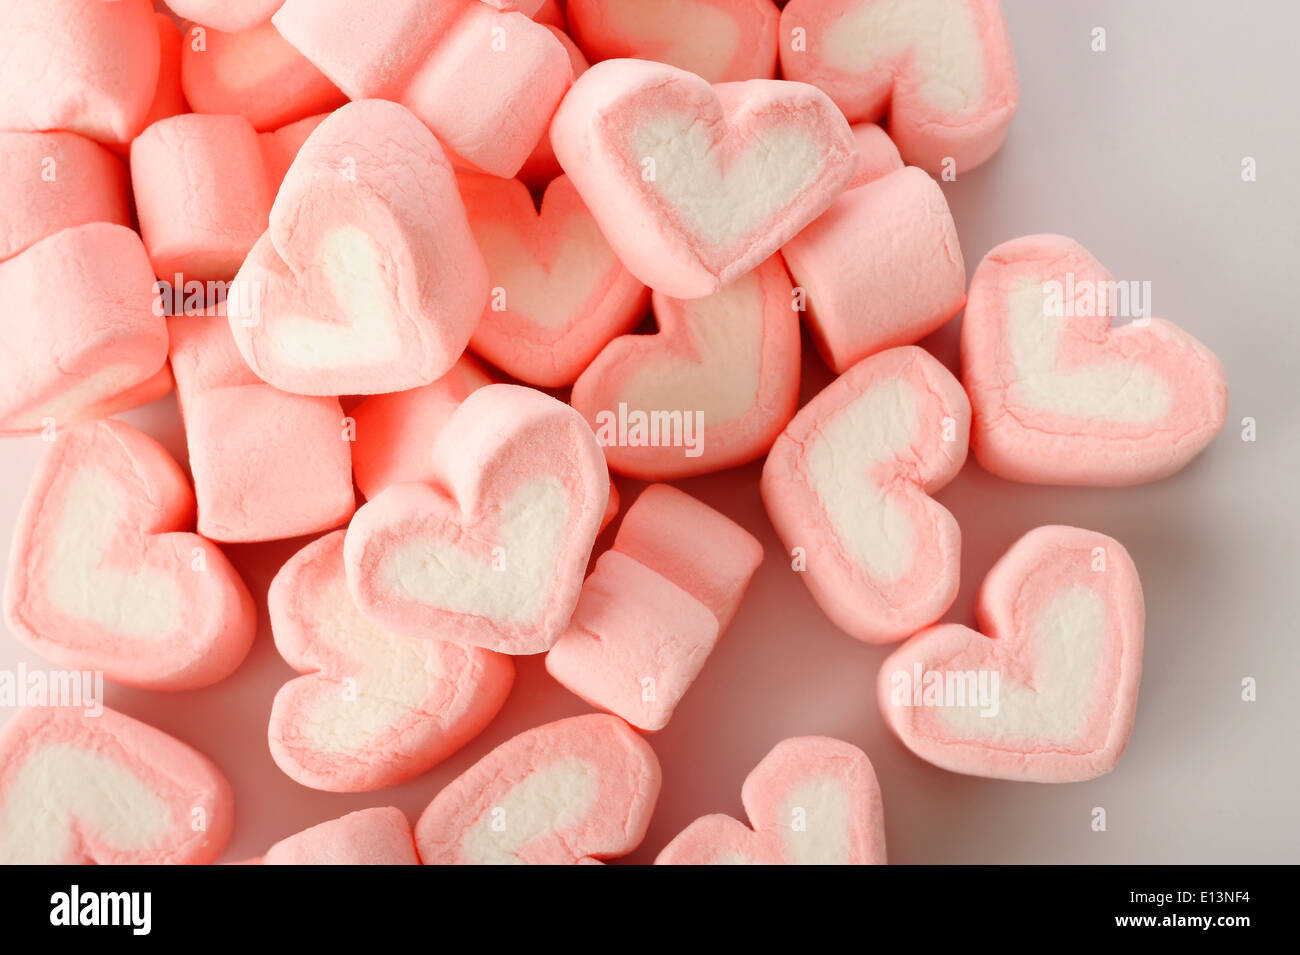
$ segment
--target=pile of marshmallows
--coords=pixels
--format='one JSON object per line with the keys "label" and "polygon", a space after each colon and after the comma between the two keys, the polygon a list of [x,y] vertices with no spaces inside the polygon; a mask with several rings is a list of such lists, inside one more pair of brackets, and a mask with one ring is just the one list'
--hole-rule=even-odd
{"label": "pile of marshmallows", "polygon": [[[978,596],[979,631],[938,621],[957,595],[960,536],[955,518],[932,498],[973,454],[995,476],[1038,484],[1127,485],[1166,477],[1198,454],[1225,423],[1227,382],[1218,360],[1189,335],[1161,319],[1114,325],[1101,292],[1050,308],[1047,288],[1107,289],[1111,276],[1074,240],[1047,234],[1014,239],[989,252],[970,280],[937,175],[965,173],[997,151],[1018,103],[1017,73],[998,0],[567,0],[169,0],[179,22],[143,0],[0,0],[0,430],[50,441],[20,517],[4,601],[12,633],[50,662],[159,692],[209,686],[238,668],[255,634],[255,601],[217,545],[319,535],[281,568],[266,597],[276,647],[300,675],[276,694],[267,735],[276,764],[305,787],[350,792],[388,788],[423,773],[480,733],[510,693],[515,655],[544,653],[554,679],[604,712],[539,726],[501,745],[437,795],[414,827],[392,807],[358,812],[278,842],[260,862],[588,863],[629,853],[643,838],[660,786],[660,767],[643,734],[664,727],[729,623],[763,554],[758,540],[726,517],[666,483],[643,491],[588,574],[595,538],[619,508],[609,473],[662,482],[763,459],[762,501],[811,594],[836,626],[868,644],[907,640],[883,665],[877,694],[887,723],[918,756],[953,772],[1053,783],[1087,779],[1114,768],[1130,733],[1141,667],[1145,608],[1135,566],[1119,541],[1085,529],[1049,525],[1028,533],[991,569]],[[54,862],[211,862],[232,831],[232,791],[215,766],[182,742],[122,715],[53,707],[25,709],[0,730],[0,860]],[[884,862],[880,790],[865,754],[840,740],[800,737],[779,743],[744,783],[748,826],[723,815],[700,818],[663,849],[659,862]],[[155,440],[108,416],[174,390],[185,422],[189,475]],[[998,712],[937,703],[948,674],[999,673]],[[961,381],[914,343],[963,310]],[[799,409],[800,320],[837,379]],[[658,331],[632,335],[651,310]]]}

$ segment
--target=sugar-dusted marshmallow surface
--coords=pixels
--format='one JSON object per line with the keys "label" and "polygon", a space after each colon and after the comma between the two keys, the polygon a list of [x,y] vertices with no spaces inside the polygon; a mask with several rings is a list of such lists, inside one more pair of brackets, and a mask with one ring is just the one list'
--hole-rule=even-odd
{"label": "sugar-dusted marshmallow surface", "polygon": [[263,382],[249,369],[236,348],[227,319],[214,308],[214,314],[185,314],[169,318],[170,358],[185,429],[197,505],[199,532],[213,540],[235,542],[276,540],[327,530],[347,522],[355,508],[348,423],[336,398],[289,394]]}
{"label": "sugar-dusted marshmallow surface", "polygon": [[230,289],[227,312],[240,350],[257,375],[284,391],[316,395],[369,394],[399,391],[429,383],[447,372],[462,353],[481,314],[488,292],[486,269],[469,228],[452,170],[433,135],[404,107],[375,99],[351,103],[322,122],[303,144],[272,205],[269,228],[249,254]]}
{"label": "sugar-dusted marshmallow surface", "polygon": [[783,10],[780,27],[781,68],[785,78],[814,84],[826,92],[852,122],[886,120],[889,131],[905,161],[937,174],[951,161],[958,176],[988,159],[1001,145],[1019,101],[1019,83],[1010,38],[999,0],[792,0]]}
{"label": "sugar-dusted marshmallow surface", "polygon": [[538,211],[524,182],[483,175],[464,175],[458,178],[470,225],[486,263],[491,291],[486,309],[469,343],[475,352],[517,379],[543,387],[559,387],[571,384],[610,340],[638,325],[648,305],[649,291],[623,267],[568,178],[561,176],[548,185]]}
{"label": "sugar-dusted marshmallow surface", "polygon": [[228,281],[234,277],[245,257],[267,227],[273,196],[265,171],[263,149],[257,132],[244,116],[188,113],[164,119],[148,127],[131,145],[131,175],[140,231],[156,274],[170,283],[178,273],[190,281]]}
{"label": "sugar-dusted marshmallow surface", "polygon": [[0,0],[0,121],[0,129],[30,131],[65,130],[108,143],[128,141],[142,129],[155,92],[159,74],[159,34],[150,0],[119,0],[109,3],[80,0]]}
{"label": "sugar-dusted marshmallow surface", "polygon": [[885,351],[853,366],[802,408],[774,445],[762,472],[761,491],[769,517],[816,601],[835,624],[855,638],[871,643],[886,643],[903,638],[939,618],[956,598],[959,573],[960,532],[954,516],[930,496],[954,479],[966,458],[970,418],[970,405],[956,378],[922,348],[908,346]]}
{"label": "sugar-dusted marshmallow surface", "polygon": [[502,744],[442,790],[427,807],[414,828],[417,846],[423,864],[575,864],[622,856],[634,850],[643,838],[659,792],[661,777],[658,760],[649,745],[623,721],[609,715],[588,715],[552,722],[525,732]]}
{"label": "sugar-dusted marshmallow surface", "polygon": [[556,681],[588,702],[617,715],[641,730],[656,731],[665,728],[672,713],[703,667],[720,634],[717,619],[705,605],[666,578],[616,551],[608,551],[599,558],[594,571],[586,581],[569,627],[546,655],[546,668]]}
{"label": "sugar-dusted marshmallow surface", "polygon": [[284,0],[167,0],[167,5],[179,16],[225,32],[234,32],[246,30],[268,21],[282,4]]}
{"label": "sugar-dusted marshmallow surface", "polygon": [[92,140],[69,132],[0,132],[0,262],[63,229],[95,222],[106,222],[129,227],[131,223],[125,166],[109,151]]}
{"label": "sugar-dusted marshmallow surface", "polygon": [[895,171],[842,194],[827,211],[785,245],[781,253],[797,285],[806,292],[806,319],[819,352],[836,373],[841,373],[865,357],[890,347],[914,343],[954,317],[965,302],[965,268],[954,222],[941,189],[925,172],[915,167]]}
{"label": "sugar-dusted marshmallow surface", "polygon": [[594,428],[613,471],[644,479],[674,479],[720,470],[752,461],[765,453],[796,411],[800,371],[800,334],[790,280],[777,255],[710,296],[679,301],[656,291],[651,299],[659,333],[652,335],[625,335],[608,344],[576,381],[570,401]]}
{"label": "sugar-dusted marshmallow surface", "polygon": [[280,34],[354,100],[372,98],[397,99],[409,83],[412,74],[464,9],[479,0],[445,0],[432,4],[425,0],[389,0],[381,5],[361,6],[350,0],[286,0],[271,19]]}
{"label": "sugar-dusted marshmallow surface", "polygon": [[553,118],[549,134],[558,159],[627,269],[652,288],[679,299],[706,296],[756,267],[829,206],[855,173],[856,149],[848,123],[824,94],[804,84],[763,79],[712,86],[696,75],[667,65],[637,60],[610,60],[596,65],[576,81]]}
{"label": "sugar-dusted marshmallow surface", "polygon": [[476,0],[446,0],[432,5],[425,0],[389,0],[381,6],[359,6],[351,0],[288,0],[272,19],[280,33],[354,100],[375,97],[400,101],[429,126],[446,148],[479,170],[503,177],[515,175],[543,135],[550,117],[573,77],[568,54],[549,29],[518,12],[498,10]]}
{"label": "sugar-dusted marshmallow surface", "polygon": [[656,865],[859,865],[884,864],[886,860],[882,799],[876,775],[866,755],[855,746],[827,737],[791,738],[778,743],[748,775],[742,787],[742,801],[753,829],[726,815],[717,814],[701,817],[682,831],[657,857]]}
{"label": "sugar-dusted marshmallow surface", "polygon": [[430,769],[479,733],[500,710],[513,682],[514,666],[511,658],[480,649],[393,634],[363,617],[348,592],[344,566],[344,530],[320,537],[293,556],[274,577],[268,593],[268,610],[277,649],[290,665],[305,674],[281,687],[273,704],[268,735],[272,755],[280,769],[303,785],[330,791],[363,791],[395,786]]}
{"label": "sugar-dusted marshmallow surface", "polygon": [[463,355],[446,374],[431,384],[406,391],[369,397],[352,409],[356,435],[352,450],[352,461],[356,485],[366,499],[371,499],[391,484],[434,481],[435,473],[430,452],[436,435],[464,399],[475,390],[493,381],[472,358]]}
{"label": "sugar-dusted marshmallow surface", "polygon": [[482,2],[469,2],[460,12],[429,56],[412,77],[400,100],[436,134],[449,151],[479,170],[501,177],[514,177],[545,134],[551,117],[574,77],[568,53],[548,28],[517,12],[498,12]]}
{"label": "sugar-dusted marshmallow surface", "polygon": [[[0,300],[5,303],[0,331],[5,343],[0,352],[0,432],[31,432],[53,425],[61,427],[105,412],[157,376],[166,361],[167,337],[164,319],[156,307],[153,272],[138,234],[123,226],[100,222],[65,229],[38,241],[0,265]],[[158,396],[158,389],[145,387],[142,396],[146,401]]]}
{"label": "sugar-dusted marshmallow surface", "polygon": [[1114,769],[1127,743],[1135,715],[1143,652],[1144,602],[1136,567],[1121,543],[1103,534],[1072,527],[1044,525],[1026,534],[997,562],[982,583],[975,606],[979,632],[957,624],[940,624],[917,633],[884,661],[878,677],[877,698],[886,722],[911,751],[941,768],[974,775],[1040,782],[1074,782],[1093,778]]}
{"label": "sugar-dusted marshmallow surface", "polygon": [[566,5],[566,20],[571,33],[589,59],[595,61],[624,57],[660,61],[697,74],[710,83],[775,78],[777,66],[777,42],[780,11],[771,0],[570,0]]}
{"label": "sugar-dusted marshmallow surface", "polygon": [[718,620],[720,631],[727,628],[755,571],[763,558],[763,548],[756,538],[738,524],[697,499],[669,485],[657,484],[646,488],[628,510],[618,529],[613,548],[670,580],[707,606]]}
{"label": "sugar-dusted marshmallow surface", "polygon": [[1161,479],[1179,470],[1208,445],[1225,424],[1228,396],[1226,376],[1221,363],[1204,345],[1169,321],[1150,317],[1150,283],[1116,280],[1082,245],[1062,235],[1032,235],[1009,241],[990,251],[974,274],[962,327],[963,380],[973,405],[972,448],[982,467],[1004,478],[1032,483],[1107,486],[1128,485]]}
{"label": "sugar-dusted marshmallow surface", "polygon": [[49,660],[70,668],[99,670],[116,682],[152,689],[181,690],[205,686],[224,678],[241,663],[251,644],[256,627],[254,604],[237,573],[217,547],[187,529],[193,525],[194,500],[180,467],[155,440],[121,422],[101,419],[61,431],[42,459],[30,487],[14,538],[5,593],[5,616],[15,636]]}
{"label": "sugar-dusted marshmallow surface", "polygon": [[206,757],[167,734],[110,709],[90,715],[79,708],[23,708],[0,729],[0,864],[204,864],[214,862],[225,846],[233,826],[233,796],[228,782]]}
{"label": "sugar-dusted marshmallow surface", "polygon": [[349,589],[365,616],[399,634],[483,647],[511,654],[532,654],[550,649],[572,616],[593,543],[607,510],[610,480],[601,452],[589,428],[571,408],[539,391],[515,385],[489,385],[471,393],[439,431],[432,450],[434,480],[427,484],[400,484],[387,488],[358,510],[346,534],[345,555]]}
{"label": "sugar-dusted marshmallow surface", "polygon": [[413,834],[407,817],[396,807],[379,807],[354,812],[309,828],[275,843],[256,863],[264,865],[419,865]]}
{"label": "sugar-dusted marshmallow surface", "polygon": [[667,485],[654,485],[643,492],[629,510],[612,549],[601,556],[586,583],[568,629],[547,655],[546,668],[557,681],[592,704],[611,711],[638,728],[651,731],[662,729],[706,662],[762,558],[762,545],[739,525],[690,496]]}
{"label": "sugar-dusted marshmallow surface", "polygon": [[348,102],[344,94],[279,34],[270,22],[232,34],[194,25],[182,36],[182,80],[184,93],[193,111],[200,113],[243,115],[259,131],[274,129],[312,115],[332,111]]}

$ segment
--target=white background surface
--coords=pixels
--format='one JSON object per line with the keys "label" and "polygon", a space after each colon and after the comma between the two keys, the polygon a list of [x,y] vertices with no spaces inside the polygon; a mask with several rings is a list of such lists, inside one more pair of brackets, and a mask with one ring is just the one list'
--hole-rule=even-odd
{"label": "white background surface", "polygon": [[[993,478],[972,463],[938,498],[959,518],[964,538],[962,591],[947,620],[969,623],[973,593],[987,568],[1023,532],[1042,523],[1076,524],[1115,536],[1129,548],[1141,573],[1148,609],[1145,667],[1135,729],[1127,752],[1115,773],[1089,783],[1053,786],[985,780],[942,772],[912,756],[885,730],[876,709],[873,679],[888,649],[860,645],[828,624],[784,559],[759,502],[756,465],[680,485],[758,533],[769,554],[731,628],[667,729],[650,739],[664,766],[664,789],[649,836],[630,861],[646,861],[698,814],[720,811],[743,817],[738,793],[746,773],[782,737],[813,733],[837,736],[865,748],[882,781],[891,862],[1300,862],[1300,629],[1297,611],[1297,410],[1300,226],[1299,5],[1283,0],[1250,2],[1006,0],[1024,91],[1005,149],[987,165],[946,186],[970,272],[993,244],[1031,232],[1063,232],[1081,241],[1120,279],[1152,282],[1156,315],[1178,322],[1219,353],[1228,371],[1232,396],[1228,429],[1189,469],[1159,484],[1116,491],[1019,486]],[[278,659],[264,624],[251,657],[232,678],[209,690],[167,695],[109,686],[107,703],[174,734],[210,755],[234,783],[239,816],[228,860],[257,855],[278,838],[360,807],[393,803],[414,817],[438,789],[492,747],[524,728],[589,709],[550,680],[538,659],[522,661],[513,697],[486,733],[434,771],[395,790],[354,796],[312,792],[286,779],[270,760],[264,737],[271,697],[292,671]],[[8,537],[41,444],[29,439],[0,444],[0,535]],[[226,548],[260,601],[275,569],[303,542]],[[125,416],[183,456],[183,439],[172,399]],[[0,633],[0,668],[44,663]],[[925,342],[955,370],[957,322]],[[805,361],[805,400],[831,376],[812,358]],[[1091,53],[1091,29],[1106,28],[1109,51]],[[1258,442],[1240,441],[1240,421],[1257,418]],[[1242,678],[1258,680],[1259,701],[1241,702]],[[1091,832],[1091,810],[1106,808],[1109,831]],[[1241,182],[1244,156],[1258,161],[1258,182]],[[626,503],[637,486],[621,480]]]}

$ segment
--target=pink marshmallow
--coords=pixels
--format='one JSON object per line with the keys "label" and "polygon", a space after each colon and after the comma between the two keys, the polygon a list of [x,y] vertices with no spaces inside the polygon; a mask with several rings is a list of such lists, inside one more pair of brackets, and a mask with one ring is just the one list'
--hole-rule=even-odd
{"label": "pink marshmallow", "polygon": [[797,285],[806,292],[806,320],[819,351],[830,368],[840,374],[867,356],[895,346],[914,343],[950,320],[965,303],[965,269],[956,229],[941,189],[927,174],[913,167],[886,175],[840,196],[827,212],[787,243],[781,253]]}
{"label": "pink marshmallow", "polygon": [[848,185],[848,189],[853,189],[904,168],[904,164],[896,146],[882,127],[873,123],[859,123],[851,126],[858,152],[858,165],[854,176]]}
{"label": "pink marshmallow", "polygon": [[[582,373],[573,387],[571,402],[595,430],[612,470],[642,479],[667,480],[707,473],[747,463],[764,455],[797,409],[800,368],[800,336],[790,279],[777,255],[710,296],[682,301],[656,291],[652,298],[658,333],[654,335],[625,335],[608,344]],[[656,416],[668,426],[655,426]]]}
{"label": "pink marshmallow", "polygon": [[282,4],[284,0],[167,0],[168,6],[179,16],[227,33],[250,29],[268,21]]}
{"label": "pink marshmallow", "polygon": [[327,117],[326,113],[297,121],[279,129],[259,134],[259,141],[262,149],[264,166],[272,199],[278,191],[294,159],[311,134]]}
{"label": "pink marshmallow", "polygon": [[402,484],[389,487],[360,508],[349,527],[344,549],[349,589],[364,615],[398,634],[449,641],[512,654],[532,654],[550,649],[571,618],[595,538],[607,509],[609,478],[600,450],[588,427],[571,408],[538,391],[514,385],[489,385],[471,393],[439,431],[431,452],[436,479],[429,484]]}
{"label": "pink marshmallow", "polygon": [[563,8],[558,0],[542,0],[535,11],[531,14],[533,21],[564,31],[567,25]]}
{"label": "pink marshmallow", "polygon": [[492,383],[492,379],[469,357],[463,356],[446,375],[429,385],[407,391],[368,397],[351,412],[356,424],[356,439],[351,453],[356,484],[364,497],[370,500],[389,485],[412,482],[432,483],[436,475],[430,452],[435,437],[464,399],[475,390]]}
{"label": "pink marshmallow", "polygon": [[228,322],[222,315],[187,314],[168,319],[172,367],[185,428],[198,509],[198,531],[213,540],[236,542],[276,540],[328,530],[346,522],[355,510],[348,426],[337,399],[288,394],[262,382],[248,368],[234,344]]}
{"label": "pink marshmallow", "polygon": [[288,663],[304,675],[285,684],[275,696],[268,733],[272,757],[286,774],[305,786],[330,791],[350,792],[386,788],[417,777],[453,753],[482,731],[504,704],[515,676],[512,659],[489,651],[393,634],[363,618],[348,592],[344,566],[344,530],[321,537],[294,555],[275,576],[268,593],[268,611],[277,648]]}
{"label": "pink marshmallow", "polygon": [[954,377],[923,349],[909,346],[885,351],[854,366],[803,407],[773,447],[762,472],[761,493],[770,519],[819,606],[839,628],[868,644],[893,642],[936,620],[950,607],[958,591],[960,532],[955,518],[930,496],[955,478],[966,457],[970,417],[969,401]]}
{"label": "pink marshmallow", "polygon": [[652,732],[665,728],[680,700],[697,677],[719,637],[718,621],[709,609],[676,584],[617,551],[608,551],[599,558],[594,571],[586,581],[569,627],[546,655],[546,669],[557,682],[594,706],[610,711],[639,729]]}
{"label": "pink marshmallow", "polygon": [[683,831],[658,855],[655,865],[863,865],[886,864],[882,795],[871,763],[859,748],[828,737],[803,737],[783,740],[756,766],[743,783],[742,801],[753,829],[728,816],[716,814],[699,818]]}
{"label": "pink marshmallow", "polygon": [[402,106],[378,100],[355,102],[333,113],[308,138],[288,172],[271,209],[270,227],[246,257],[227,298],[230,321],[240,351],[259,377],[285,391],[315,395],[388,393],[426,385],[447,372],[461,354],[482,312],[488,289],[486,270],[467,223],[452,171],[433,135]]}
{"label": "pink marshmallow", "polygon": [[0,132],[0,261],[11,258],[41,240],[63,229],[98,221],[127,226],[131,224],[125,167],[113,154],[93,141],[69,132]]}
{"label": "pink marshmallow", "polygon": [[650,292],[623,267],[568,178],[562,176],[548,185],[538,213],[526,186],[521,181],[471,174],[458,179],[469,222],[485,261],[492,292],[469,346],[478,354],[517,379],[543,387],[569,386],[613,337],[631,330],[643,318]]}
{"label": "pink marshmallow", "polygon": [[578,864],[621,856],[633,851],[643,838],[659,792],[661,777],[658,760],[649,745],[622,721],[609,715],[588,715],[553,722],[525,732],[502,744],[442,790],[423,812],[414,830],[417,846],[423,864]]}
{"label": "pink marshmallow", "polygon": [[544,136],[554,111],[574,78],[569,55],[550,30],[521,14],[496,12],[484,3],[473,2],[454,21],[431,54],[415,72],[400,101],[431,128],[448,150],[475,168],[499,177],[514,177]]}
{"label": "pink marshmallow", "polygon": [[709,608],[718,620],[720,632],[728,627],[746,589],[764,554],[761,544],[743,527],[691,496],[668,485],[660,484],[647,487],[627,511],[616,536],[613,548],[675,583]]}
{"label": "pink marshmallow", "polygon": [[315,114],[329,112],[345,104],[348,98],[278,33],[270,22],[234,34],[192,25],[182,39],[182,79],[185,96],[195,113],[235,114],[244,116],[258,131],[272,130]]}
{"label": "pink marshmallow", "polygon": [[409,822],[401,811],[394,807],[381,807],[352,812],[340,818],[316,825],[276,843],[256,863],[264,865],[419,865],[414,839]]}
{"label": "pink marshmallow", "polygon": [[432,6],[423,0],[390,0],[381,8],[357,6],[349,0],[288,0],[272,19],[284,36],[354,100],[373,97],[398,100],[429,126],[448,150],[479,170],[503,177],[514,176],[543,135],[550,117],[572,78],[568,55],[549,30],[520,13],[502,12],[476,0],[445,0]]}
{"label": "pink marshmallow", "polygon": [[1014,544],[985,577],[975,602],[979,632],[954,624],[935,625],[913,636],[882,663],[876,693],[885,721],[911,751],[943,769],[973,775],[1038,782],[1072,782],[1090,779],[1113,770],[1127,743],[1135,715],[1143,654],[1144,602],[1136,568],[1123,546],[1106,535],[1073,527],[1045,526],[1031,531]]}
{"label": "pink marshmallow", "polygon": [[[151,103],[141,127],[142,132],[157,121],[190,111],[184,96],[181,78],[181,35],[176,23],[168,13],[158,12],[155,17],[159,43],[159,72]],[[110,149],[125,162],[129,157],[132,139],[104,143]]]}
{"label": "pink marshmallow", "polygon": [[164,321],[156,307],[153,272],[139,237],[130,229],[110,223],[93,223],[66,229],[41,240],[0,265],[0,299],[6,303],[2,333],[6,345],[0,352],[0,432],[30,432],[55,424],[60,427],[101,414],[106,406],[121,406],[125,395],[156,376],[166,359],[167,335]]}
{"label": "pink marshmallow", "polygon": [[72,708],[24,708],[0,729],[0,864],[46,865],[205,864],[213,862],[223,850],[234,824],[233,796],[229,783],[206,757],[166,733],[107,708],[95,713]]}
{"label": "pink marshmallow", "polygon": [[217,547],[190,531],[195,500],[178,465],[157,442],[120,421],[103,420],[77,425],[60,434],[41,461],[25,501],[14,540],[5,593],[5,612],[12,631],[25,644],[60,666],[101,671],[111,680],[148,689],[185,690],[213,684],[230,674],[246,656],[256,628],[254,604],[241,579]]}
{"label": "pink marshmallow", "polygon": [[613,60],[596,65],[577,80],[551,121],[551,141],[560,162],[626,267],[649,287],[675,298],[697,298],[710,294],[758,266],[830,205],[853,176],[857,153],[850,128],[825,95],[806,85],[761,79],[712,87],[695,75],[667,65],[635,60]]}
{"label": "pink marshmallow", "polygon": [[416,69],[430,54],[437,42],[451,30],[453,22],[476,0],[387,0],[381,5],[360,5],[351,0],[286,0],[271,19],[281,35],[353,100],[373,98],[397,99],[408,86]]}
{"label": "pink marshmallow", "polygon": [[148,128],[131,143],[131,171],[140,230],[156,274],[168,280],[179,274],[189,281],[231,280],[267,225],[272,201],[259,135],[244,116],[189,113],[162,120]]}
{"label": "pink marshmallow", "polygon": [[999,0],[791,0],[781,13],[781,72],[787,79],[811,83],[825,91],[851,122],[887,120],[889,132],[906,162],[938,174],[950,160],[959,174],[975,167],[993,155],[1001,145],[1018,104],[1019,83],[1008,31]]}
{"label": "pink marshmallow", "polygon": [[771,0],[568,0],[565,19],[574,38],[592,62],[616,58],[631,58],[659,61],[695,73],[710,83],[774,78],[777,74],[779,9]]}
{"label": "pink marshmallow", "polygon": [[601,556],[585,584],[569,628],[546,656],[547,671],[561,684],[594,705],[606,709],[640,729],[654,732],[666,726],[675,708],[698,675],[735,610],[762,557],[762,546],[747,531],[707,506],[666,484],[649,487],[628,511],[612,549]]}
{"label": "pink marshmallow", "polygon": [[[974,410],[972,447],[983,468],[1004,478],[1032,483],[1101,486],[1130,485],[1157,480],[1175,473],[1208,446],[1226,421],[1228,394],[1224,367],[1208,348],[1172,323],[1150,316],[1150,297],[1140,303],[1138,282],[1118,282],[1082,245],[1064,236],[1034,235],[1009,241],[990,251],[974,273],[961,332],[963,379]],[[1129,324],[1112,327],[1113,319],[1134,318]]]}
{"label": "pink marshmallow", "polygon": [[[527,184],[531,190],[542,189],[550,182],[561,175],[562,171],[550,142],[548,122],[548,131],[543,134],[534,149],[517,174],[517,178]],[[575,79],[583,74],[590,65],[581,51],[563,30],[561,25],[548,25],[548,29],[564,48],[569,57],[572,73]]]}
{"label": "pink marshmallow", "polygon": [[142,129],[153,100],[160,70],[159,32],[150,0],[118,0],[108,3],[79,0],[0,0],[0,130],[36,131],[63,130],[108,143],[128,141]]}

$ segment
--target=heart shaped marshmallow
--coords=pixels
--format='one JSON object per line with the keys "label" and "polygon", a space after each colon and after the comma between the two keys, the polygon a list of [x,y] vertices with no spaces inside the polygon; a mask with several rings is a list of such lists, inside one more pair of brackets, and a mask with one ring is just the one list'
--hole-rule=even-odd
{"label": "heart shaped marshmallow", "polygon": [[575,82],[551,121],[550,136],[556,155],[627,270],[653,289],[681,299],[708,295],[759,265],[827,207],[855,174],[855,140],[845,119],[823,93],[805,84],[762,79],[713,87],[694,74],[667,65],[638,60],[609,60],[592,67]]}
{"label": "heart shaped marshmallow", "polygon": [[344,549],[349,589],[365,616],[395,633],[476,646],[517,655],[549,650],[572,616],[593,544],[608,504],[609,476],[595,437],[576,411],[539,391],[515,385],[488,385],[470,394],[438,433],[432,452],[436,480],[430,484],[401,484],[389,487],[360,508],[349,527]]}
{"label": "heart shaped marshmallow", "polygon": [[561,175],[546,188],[539,212],[523,182],[482,175],[462,175],[459,181],[470,225],[486,263],[492,294],[469,344],[475,352],[515,378],[544,388],[570,385],[611,339],[634,328],[642,318],[648,304],[649,292],[623,267],[568,178]]}
{"label": "heart shaped marshmallow", "polygon": [[192,526],[195,500],[178,465],[157,442],[120,421],[101,420],[77,425],[59,434],[38,466],[21,513],[13,545],[5,596],[5,611],[13,634],[35,651],[65,667],[103,671],[109,679],[143,688],[177,690],[206,686],[225,677],[241,663],[251,644],[256,626],[253,601],[241,580],[219,549],[204,538],[182,529]]}
{"label": "heart shaped marshmallow", "polygon": [[651,747],[623,721],[609,715],[588,715],[553,722],[525,732],[500,745],[441,791],[426,808],[415,828],[416,844],[423,864],[573,864],[620,856],[631,852],[642,841],[661,786],[660,766]]}
{"label": "heart shaped marshmallow", "polygon": [[927,761],[951,771],[989,777],[1042,782],[1070,782],[1090,779],[1113,770],[1129,739],[1136,708],[1143,649],[1144,603],[1136,568],[1123,546],[1106,535],[1073,527],[1047,526],[1032,530],[1013,545],[987,575],[977,596],[976,615],[981,632],[949,623],[924,629],[902,645],[881,666],[876,694],[886,722],[908,748]]}
{"label": "heart shaped marshmallow", "polygon": [[285,684],[275,695],[268,734],[272,756],[285,773],[304,785],[321,790],[351,792],[394,787],[432,768],[479,733],[503,705],[513,682],[514,666],[509,658],[480,649],[395,635],[363,618],[348,593],[343,558],[344,530],[320,537],[293,556],[275,576],[268,592],[268,611],[277,648],[288,663],[304,675]]}
{"label": "heart shaped marshmallow", "polygon": [[[570,401],[594,428],[613,471],[648,480],[669,480],[720,470],[752,461],[765,454],[797,408],[800,367],[800,336],[790,280],[777,256],[712,295],[699,299],[675,300],[655,291],[652,299],[659,334],[623,336],[608,344],[576,381]],[[655,426],[656,420],[668,423],[666,431]],[[644,422],[643,438],[633,429]]]}
{"label": "heart shaped marshmallow", "polygon": [[780,24],[782,75],[788,79],[812,83],[826,92],[851,122],[887,120],[888,129],[905,161],[937,174],[951,161],[954,173],[961,174],[987,160],[1001,145],[1018,104],[1020,84],[1000,0],[793,0],[784,7]]}
{"label": "heart shaped marshmallow", "polygon": [[301,394],[326,395],[387,393],[427,384],[444,374],[462,353],[487,299],[487,274],[466,220],[451,168],[432,134],[401,105],[368,99],[346,105],[320,124],[303,145],[271,207],[270,227],[252,249],[231,286],[227,301],[228,314],[240,351],[258,376],[283,390]]}
{"label": "heart shaped marshmallow", "polygon": [[748,775],[742,789],[742,800],[753,829],[724,814],[701,817],[681,832],[656,858],[657,865],[788,864],[854,865],[885,864],[885,838],[881,793],[872,765],[864,753],[848,743],[825,737],[807,737],[782,740]]}
{"label": "heart shaped marshmallow", "polygon": [[770,518],[816,601],[837,626],[866,643],[885,643],[900,639],[941,616],[956,598],[959,570],[960,532],[954,517],[930,496],[956,476],[966,458],[970,411],[964,391],[946,368],[920,348],[909,346],[884,351],[853,366],[802,408],[774,445],[762,471],[761,492]]}
{"label": "heart shaped marshmallow", "polygon": [[204,756],[169,735],[107,708],[93,715],[71,707],[24,708],[0,729],[0,864],[99,864],[204,864],[213,862],[227,843],[233,824],[233,794],[225,778]]}
{"label": "heart shaped marshmallow", "polygon": [[[1228,398],[1226,376],[1219,359],[1193,337],[1167,321],[1150,317],[1149,282],[1145,295],[1142,283],[1115,280],[1080,244],[1064,236],[1042,235],[1018,238],[991,250],[974,273],[962,327],[963,380],[973,407],[972,449],[983,468],[1004,478],[1032,483],[1105,486],[1128,485],[1160,479],[1178,471],[1204,449],[1225,424]],[[1114,318],[1134,318],[1127,324],[1112,328]]]}

